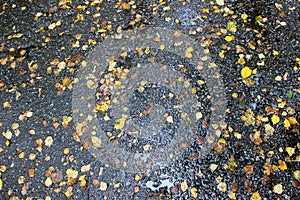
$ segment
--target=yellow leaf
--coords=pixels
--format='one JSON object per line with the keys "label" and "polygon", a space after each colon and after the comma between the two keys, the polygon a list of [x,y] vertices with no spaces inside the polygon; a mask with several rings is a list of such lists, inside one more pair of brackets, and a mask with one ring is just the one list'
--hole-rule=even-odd
{"label": "yellow leaf", "polygon": [[236,63],[239,64],[244,65],[245,64],[245,60],[244,57],[240,57],[237,61]]}
{"label": "yellow leaf", "polygon": [[281,184],[278,184],[274,186],[273,191],[273,192],[278,194],[282,194],[283,190],[283,188]]}
{"label": "yellow leaf", "polygon": [[81,63],[82,66],[85,67],[87,66],[87,61],[83,60]]}
{"label": "yellow leaf", "polygon": [[83,189],[85,187],[87,182],[86,183],[85,176],[86,175],[81,175],[78,180],[80,181],[80,185]]}
{"label": "yellow leaf", "polygon": [[108,186],[107,187],[107,183],[103,182],[100,182],[100,190],[104,191],[105,190],[106,190]]}
{"label": "yellow leaf", "polygon": [[290,124],[294,125],[298,123],[295,117],[289,117],[288,119],[290,123]]}
{"label": "yellow leaf", "polygon": [[247,66],[245,67],[241,70],[241,74],[242,78],[245,78],[243,79],[250,77],[252,73],[252,70],[248,67]]}
{"label": "yellow leaf", "polygon": [[192,189],[191,187],[191,195],[193,198],[197,198],[198,194],[197,195],[197,190],[194,186]]}
{"label": "yellow leaf", "polygon": [[74,170],[70,168],[68,170],[67,168],[66,174],[68,179],[73,179],[77,178],[78,175],[78,171]]}
{"label": "yellow leaf", "polygon": [[11,106],[11,104],[10,103],[6,101],[6,102],[3,103],[3,107],[6,108],[10,108]]}
{"label": "yellow leaf", "polygon": [[198,120],[202,118],[203,116],[204,115],[200,112],[197,112],[196,115],[196,120]]}
{"label": "yellow leaf", "polygon": [[295,148],[291,147],[286,147],[286,150],[290,157],[291,156],[294,154],[295,150]]}
{"label": "yellow leaf", "polygon": [[53,23],[49,25],[48,28],[49,29],[51,30],[55,28],[57,26],[55,25],[57,24]]}
{"label": "yellow leaf", "polygon": [[216,0],[216,2],[219,6],[223,6],[224,4],[224,0]]}
{"label": "yellow leaf", "polygon": [[71,197],[73,193],[72,192],[73,188],[70,186],[66,189],[68,190],[64,193],[66,196],[67,197]]}
{"label": "yellow leaf", "polygon": [[3,184],[1,177],[0,180],[0,190],[2,190]]}
{"label": "yellow leaf", "polygon": [[220,182],[217,187],[220,191],[225,192],[226,192],[227,188],[227,184],[223,182]]}
{"label": "yellow leaf", "polygon": [[211,164],[210,167],[211,170],[214,171],[217,169],[218,165],[216,164]]}
{"label": "yellow leaf", "polygon": [[46,179],[44,184],[46,185],[44,186],[50,187],[52,185],[52,181],[50,177],[46,177],[48,178]]}
{"label": "yellow leaf", "polygon": [[172,116],[168,116],[166,120],[167,120],[167,122],[171,123],[175,122],[173,120],[173,117]]}
{"label": "yellow leaf", "polygon": [[252,195],[251,200],[261,200],[262,199],[259,193],[258,192],[254,192]]}
{"label": "yellow leaf", "polygon": [[130,5],[127,3],[123,3],[122,5],[123,9],[128,10],[130,9]]}
{"label": "yellow leaf", "polygon": [[241,16],[243,20],[246,20],[248,17],[249,16],[245,13],[244,12]]}
{"label": "yellow leaf", "polygon": [[135,174],[134,179],[135,177],[135,181],[139,181],[141,178],[139,174]]}
{"label": "yellow leaf", "polygon": [[98,111],[104,111],[108,110],[108,106],[105,102],[101,102],[100,105],[98,104],[95,105],[95,110]]}
{"label": "yellow leaf", "polygon": [[84,18],[84,15],[80,14],[77,14],[77,18],[78,20],[82,20],[83,22]]}
{"label": "yellow leaf", "polygon": [[219,51],[219,57],[224,58],[224,53],[223,49],[220,53]]}
{"label": "yellow leaf", "polygon": [[126,117],[121,117],[123,118],[120,118],[116,120],[118,124],[115,124],[114,127],[117,131],[118,130],[124,127],[126,119]]}
{"label": "yellow leaf", "polygon": [[185,51],[185,57],[188,58],[192,58],[193,47],[192,49],[192,47],[188,47]]}
{"label": "yellow leaf", "polygon": [[121,184],[119,181],[118,183],[114,184],[113,188],[114,187],[115,188],[119,188]]}
{"label": "yellow leaf", "polygon": [[238,98],[238,92],[237,94],[236,92],[232,94],[233,99],[234,98]]}
{"label": "yellow leaf", "polygon": [[107,31],[104,29],[100,29],[96,32],[103,33]]}
{"label": "yellow leaf", "polygon": [[291,128],[290,127],[290,123],[288,119],[285,119],[284,122],[284,127],[287,129]]}
{"label": "yellow leaf", "polygon": [[188,185],[186,180],[184,180],[181,184],[181,189],[184,193],[188,188]]}
{"label": "yellow leaf", "polygon": [[[0,171],[3,172],[5,172],[7,168],[6,167],[5,165],[1,165],[0,167]],[[0,172],[0,174],[1,174],[1,173]]]}
{"label": "yellow leaf", "polygon": [[225,41],[230,42],[235,39],[235,36],[226,36],[225,39]]}
{"label": "yellow leaf", "polygon": [[[298,180],[299,182],[300,178],[300,170],[296,170],[294,173],[294,178]],[[1,185],[0,188],[1,190]]]}
{"label": "yellow leaf", "polygon": [[274,125],[280,122],[280,117],[279,119],[278,115],[273,115],[271,118],[272,122]]}
{"label": "yellow leaf", "polygon": [[92,136],[91,139],[93,146],[97,148],[101,146],[101,139],[95,136]]}

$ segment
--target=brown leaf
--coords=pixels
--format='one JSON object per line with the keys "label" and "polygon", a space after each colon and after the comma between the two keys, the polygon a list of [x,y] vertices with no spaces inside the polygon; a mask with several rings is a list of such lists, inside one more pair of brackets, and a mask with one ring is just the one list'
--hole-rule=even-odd
{"label": "brown leaf", "polygon": [[193,154],[189,155],[187,159],[190,160],[196,160],[198,158],[198,154],[196,153],[191,153]]}
{"label": "brown leaf", "polygon": [[247,175],[249,175],[253,173],[253,171],[254,165],[248,165],[244,167],[244,170]]}
{"label": "brown leaf", "polygon": [[248,179],[244,178],[244,180],[245,188],[248,194],[251,193],[252,189],[251,187],[251,183]]}
{"label": "brown leaf", "polygon": [[62,172],[59,170],[55,172],[56,173],[51,174],[51,177],[53,181],[53,183],[57,183],[61,181],[63,177]]}

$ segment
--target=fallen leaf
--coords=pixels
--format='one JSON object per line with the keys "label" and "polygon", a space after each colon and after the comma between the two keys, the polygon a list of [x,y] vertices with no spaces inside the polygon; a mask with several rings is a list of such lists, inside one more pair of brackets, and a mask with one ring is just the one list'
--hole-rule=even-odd
{"label": "fallen leaf", "polygon": [[45,140],[45,146],[50,147],[51,146],[53,142],[53,138],[50,136],[48,136]]}
{"label": "fallen leaf", "polygon": [[69,186],[64,194],[65,194],[66,197],[71,197],[73,193],[72,194],[73,188],[70,186]]}
{"label": "fallen leaf", "polygon": [[47,177],[44,184],[46,185],[44,186],[50,187],[52,185],[52,181],[50,177]]}
{"label": "fallen leaf", "polygon": [[91,166],[90,164],[86,165],[85,165],[81,167],[81,172],[84,172],[82,173],[87,172],[90,170]]}
{"label": "fallen leaf", "polygon": [[3,186],[3,182],[0,176],[0,189],[1,191]]}
{"label": "fallen leaf", "polygon": [[227,184],[223,182],[220,182],[217,187],[220,191],[225,192],[226,192],[227,188]]}
{"label": "fallen leaf", "polygon": [[142,177],[138,174],[134,174],[136,175],[134,177],[135,181],[139,181],[141,178]]}
{"label": "fallen leaf", "polygon": [[192,47],[188,47],[185,51],[185,57],[188,58],[192,58],[193,47],[192,49]]}
{"label": "fallen leaf", "polygon": [[272,115],[271,120],[273,124],[274,125],[280,122],[280,119],[278,115]]}
{"label": "fallen leaf", "polygon": [[283,188],[281,184],[278,184],[274,186],[273,191],[274,193],[278,194],[282,194],[283,190]]}
{"label": "fallen leaf", "polygon": [[226,36],[225,39],[225,41],[230,42],[235,39],[235,36]]}
{"label": "fallen leaf", "polygon": [[92,136],[91,139],[92,145],[97,148],[99,148],[100,147],[102,142],[101,139],[95,136]]}
{"label": "fallen leaf", "polygon": [[294,117],[289,117],[288,119],[291,125],[292,124],[293,125],[298,124],[298,122],[296,118]]}
{"label": "fallen leaf", "polygon": [[295,148],[291,147],[286,147],[286,150],[290,157],[291,156],[294,154],[295,150]]}
{"label": "fallen leaf", "polygon": [[287,129],[289,129],[291,126],[291,124],[289,120],[288,119],[284,119],[283,124],[283,126]]}
{"label": "fallen leaf", "polygon": [[251,197],[251,200],[261,200],[262,199],[259,193],[258,192],[254,192]]}
{"label": "fallen leaf", "polygon": [[66,172],[67,178],[69,181],[73,179],[76,179],[78,175],[78,171],[74,170],[70,168],[69,169],[68,168]]}
{"label": "fallen leaf", "polygon": [[279,169],[284,170],[288,169],[287,168],[287,166],[285,162],[281,160],[279,160],[278,163]]}
{"label": "fallen leaf", "polygon": [[252,70],[248,67],[247,66],[245,67],[241,70],[241,74],[242,78],[245,78],[243,79],[250,77],[252,73]]}
{"label": "fallen leaf", "polygon": [[227,25],[227,29],[232,32],[236,32],[236,27],[237,29],[236,23],[232,21],[229,21]]}
{"label": "fallen leaf", "polygon": [[197,198],[198,194],[197,195],[197,190],[194,186],[192,189],[191,187],[191,195],[193,198]]}
{"label": "fallen leaf", "polygon": [[181,184],[181,189],[184,193],[188,188],[188,185],[186,180],[184,180]]}
{"label": "fallen leaf", "polygon": [[204,115],[200,112],[197,112],[196,115],[196,120],[198,120],[202,118],[203,116]]}
{"label": "fallen leaf", "polygon": [[175,122],[173,120],[173,117],[172,116],[168,116],[166,120],[167,120],[167,122],[171,123]]}
{"label": "fallen leaf", "polygon": [[300,170],[296,170],[293,174],[294,174],[294,178],[298,180],[299,182],[300,178]]}
{"label": "fallen leaf", "polygon": [[28,170],[28,175],[30,178],[34,177],[35,173],[35,170],[31,168],[31,169]]}
{"label": "fallen leaf", "polygon": [[86,186],[87,181],[85,179],[85,175],[81,175],[78,180],[80,181],[80,186],[83,188],[87,187]]}
{"label": "fallen leaf", "polygon": [[56,173],[51,174],[51,176],[53,183],[57,183],[61,181],[62,181],[63,175],[61,171],[59,170],[55,172]]}
{"label": "fallen leaf", "polygon": [[224,0],[216,0],[216,2],[219,6],[223,6],[224,4]]}
{"label": "fallen leaf", "polygon": [[211,164],[210,167],[211,170],[214,171],[217,169],[218,165],[216,164]]}
{"label": "fallen leaf", "polygon": [[122,118],[116,119],[117,124],[114,125],[114,127],[117,131],[118,130],[124,127],[126,119],[127,118],[123,116]]}
{"label": "fallen leaf", "polygon": [[107,187],[107,183],[103,182],[100,182],[100,188],[99,189],[103,191],[105,191],[106,190],[108,186]]}
{"label": "fallen leaf", "polygon": [[246,165],[244,168],[244,170],[247,175],[251,175],[253,172],[254,165]]}

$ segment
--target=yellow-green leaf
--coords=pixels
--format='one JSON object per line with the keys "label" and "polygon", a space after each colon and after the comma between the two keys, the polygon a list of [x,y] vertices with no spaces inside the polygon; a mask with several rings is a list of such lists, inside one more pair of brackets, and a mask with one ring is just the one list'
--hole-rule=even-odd
{"label": "yellow-green leaf", "polygon": [[120,118],[116,120],[118,124],[115,124],[114,127],[117,131],[118,130],[124,127],[126,119],[127,118],[123,117],[121,118]]}
{"label": "yellow-green leaf", "polygon": [[232,32],[235,32],[236,31],[236,27],[237,27],[235,22],[231,21],[229,21],[227,25],[227,29]]}
{"label": "yellow-green leaf", "polygon": [[226,36],[225,39],[225,41],[230,42],[235,39],[235,36]]}

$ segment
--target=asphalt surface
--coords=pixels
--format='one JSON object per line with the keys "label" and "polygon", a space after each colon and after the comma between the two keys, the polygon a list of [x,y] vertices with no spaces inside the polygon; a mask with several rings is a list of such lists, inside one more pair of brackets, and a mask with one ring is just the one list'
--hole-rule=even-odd
{"label": "asphalt surface", "polygon": [[[176,1],[111,1],[99,0],[82,2],[69,0],[53,1],[30,1],[1,1],[0,16],[0,98],[0,199],[190,199],[298,199],[300,194],[300,95],[299,0],[274,1]],[[90,52],[110,37],[118,33],[148,27],[162,27],[182,32],[209,49],[209,55],[220,73],[220,78],[223,82],[226,96],[226,112],[220,128],[219,137],[213,148],[204,155],[201,150],[206,137],[211,115],[208,85],[196,84],[197,80],[209,78],[195,74],[195,66],[188,64],[189,53],[185,57],[179,57],[170,53],[159,53],[155,54],[160,63],[172,66],[183,64],[179,70],[196,90],[195,94],[201,103],[198,108],[203,116],[197,123],[196,139],[175,161],[160,169],[134,173],[107,165],[97,152],[93,155],[88,149],[96,141],[84,140],[78,132],[72,101],[77,76]],[[127,128],[125,134],[114,140],[122,131],[122,121],[104,120],[104,116],[114,117],[108,108],[99,107],[97,115],[101,122],[100,127],[105,131],[113,142],[118,140],[120,149],[129,152],[143,152],[148,144],[158,149],[177,139],[181,115],[184,110],[173,106],[181,99],[176,95],[167,99],[164,94],[170,94],[173,90],[159,84],[148,83],[144,85],[143,91],[137,90],[128,99],[129,114],[134,124],[141,130],[145,129],[145,136],[157,130],[159,134],[142,138],[136,143],[129,133],[131,129]],[[116,61],[116,66],[125,71],[130,71],[138,63],[147,64],[152,54],[140,56],[133,52]],[[96,104],[112,96],[101,89],[104,84],[100,81],[96,87],[100,92]],[[167,111],[166,123],[160,124],[159,117]],[[113,74],[106,69],[99,79]]]}

